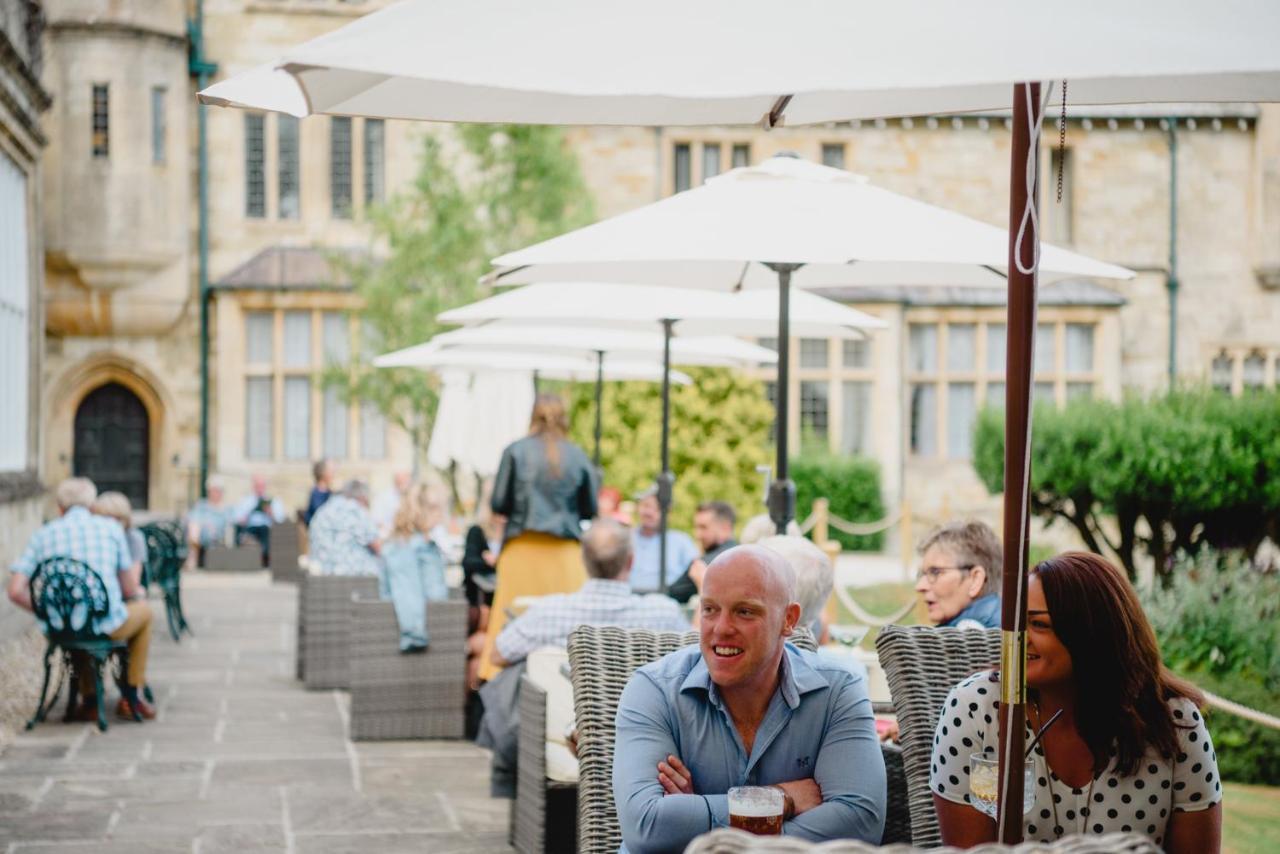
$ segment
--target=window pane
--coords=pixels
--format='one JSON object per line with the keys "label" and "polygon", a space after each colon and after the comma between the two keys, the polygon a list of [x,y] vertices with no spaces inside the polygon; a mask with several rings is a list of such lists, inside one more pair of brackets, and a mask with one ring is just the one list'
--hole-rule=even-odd
{"label": "window pane", "polygon": [[986,405],[992,407],[1003,408],[1005,404],[1005,382],[989,382],[987,386]]}
{"label": "window pane", "polygon": [[34,449],[29,423],[32,399],[29,373],[34,333],[31,315],[31,289],[29,239],[32,229],[40,226],[29,218],[27,175],[8,155],[0,150],[0,401],[5,402],[0,412],[0,471],[24,471],[30,466],[30,452]]}
{"label": "window pane", "polygon": [[366,203],[379,203],[385,199],[385,122],[380,119],[366,119],[364,123],[364,198]]}
{"label": "window pane", "polygon": [[1262,389],[1265,381],[1265,370],[1266,364],[1264,356],[1260,353],[1252,353],[1243,361],[1243,386],[1246,391]]}
{"label": "window pane", "polygon": [[749,144],[734,144],[732,150],[732,168],[739,168],[750,166],[750,148]]}
{"label": "window pane", "polygon": [[367,459],[380,459],[386,457],[386,423],[384,417],[376,405],[366,402],[361,404],[360,413],[360,433],[361,457]]}
{"label": "window pane", "polygon": [[721,146],[717,143],[704,143],[702,147],[702,180],[704,181],[719,174],[720,170],[721,156]]}
{"label": "window pane", "polygon": [[311,366],[311,311],[287,311],[284,315],[283,344],[283,365],[292,368],[306,368]]}
{"label": "window pane", "polygon": [[109,89],[107,84],[98,84],[92,86],[92,111],[91,140],[92,156],[96,158],[105,158],[109,156]]}
{"label": "window pane", "polygon": [[1004,376],[1006,368],[1007,325],[993,323],[986,326],[986,367],[989,374]]}
{"label": "window pane", "polygon": [[295,117],[280,113],[277,117],[278,203],[278,216],[282,219],[297,219],[300,213],[299,120]]}
{"label": "window pane", "polygon": [[1033,401],[1034,404],[1038,404],[1045,403],[1053,406],[1056,402],[1054,390],[1054,386],[1052,382],[1034,382]]}
{"label": "window pane", "polygon": [[966,372],[975,370],[976,364],[976,324],[950,324],[947,330],[947,367],[949,371]]}
{"label": "window pane", "polygon": [[1093,395],[1093,384],[1088,382],[1068,382],[1066,385],[1066,394],[1068,402],[1079,399],[1090,399]]}
{"label": "window pane", "polygon": [[246,381],[246,456],[250,459],[271,459],[273,454],[273,380],[269,377],[249,377]]}
{"label": "window pane", "polygon": [[266,213],[265,194],[265,124],[263,115],[248,113],[245,117],[245,191],[246,195],[245,212],[247,217],[264,217]]}
{"label": "window pane", "polygon": [[286,459],[308,459],[310,455],[310,424],[311,382],[309,377],[288,377],[284,379],[283,426],[284,455]]}
{"label": "window pane", "polygon": [[799,362],[801,368],[826,368],[828,364],[828,343],[827,339],[811,338],[800,338]]}
{"label": "window pane", "polygon": [[156,164],[163,164],[166,159],[167,118],[166,111],[166,88],[157,86],[152,88],[151,93],[152,127],[152,162]]}
{"label": "window pane", "polygon": [[673,158],[674,180],[674,191],[678,193],[691,188],[691,154],[690,145],[686,143],[674,145]]}
{"label": "window pane", "polygon": [[1082,324],[1068,323],[1065,329],[1065,367],[1067,372],[1082,373],[1088,373],[1093,371],[1094,365],[1094,326],[1090,324]]}
{"label": "window pane", "polygon": [[1055,369],[1055,358],[1054,354],[1055,342],[1055,330],[1053,324],[1037,324],[1034,347],[1034,370],[1036,374],[1051,374]]}
{"label": "window pane", "polygon": [[842,424],[841,453],[848,455],[867,455],[870,451],[870,437],[871,421],[870,414],[871,386],[870,382],[847,381],[842,383]]}
{"label": "window pane", "polygon": [[842,363],[845,368],[866,368],[870,366],[870,342],[866,339],[847,339],[842,342]]}
{"label": "window pane", "polygon": [[816,449],[825,449],[828,435],[829,413],[829,387],[826,380],[819,381],[801,381],[800,386],[800,412],[801,446],[811,445]]}
{"label": "window pane", "polygon": [[1227,392],[1231,392],[1233,366],[1231,357],[1225,352],[1220,354],[1212,361],[1211,374],[1211,384],[1214,389]]}
{"label": "window pane", "polygon": [[331,156],[330,171],[332,216],[339,218],[350,218],[352,209],[352,125],[350,117],[331,117]]}
{"label": "window pane", "polygon": [[909,335],[909,365],[912,372],[927,373],[937,372],[938,362],[937,338],[938,334],[937,326],[932,324],[911,324]]}
{"label": "window pane", "polygon": [[823,165],[839,169],[845,169],[845,147],[843,143],[823,143],[822,148],[821,157]]}
{"label": "window pane", "polygon": [[348,407],[343,401],[337,388],[326,388],[323,397],[323,413],[322,434],[323,456],[332,459],[345,459],[348,454]]}
{"label": "window pane", "polygon": [[915,384],[911,388],[910,446],[913,454],[924,456],[933,456],[937,454],[936,440],[937,430],[936,407],[936,386],[932,384]]}
{"label": "window pane", "polygon": [[976,389],[973,383],[953,383],[948,385],[948,421],[947,428],[948,456],[953,459],[966,459],[972,455],[972,437],[977,408],[976,403]]}
{"label": "window pane", "polygon": [[350,353],[350,326],[347,314],[340,312],[325,312],[322,317],[322,327],[324,362],[329,363],[345,364],[349,359]]}
{"label": "window pane", "polygon": [[248,312],[245,316],[246,363],[253,365],[269,365],[273,363],[274,325],[273,312]]}

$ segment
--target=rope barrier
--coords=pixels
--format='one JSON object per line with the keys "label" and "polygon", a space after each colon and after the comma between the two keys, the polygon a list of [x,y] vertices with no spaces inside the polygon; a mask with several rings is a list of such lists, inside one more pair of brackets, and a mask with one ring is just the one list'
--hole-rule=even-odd
{"label": "rope barrier", "polygon": [[902,609],[888,617],[878,617],[869,613],[859,605],[848,593],[844,586],[837,584],[834,589],[837,597],[845,607],[856,619],[865,624],[877,627],[882,627],[896,623],[913,610],[916,604],[914,600],[907,603]]}
{"label": "rope barrier", "polygon": [[817,522],[817,513],[813,512],[803,521],[798,525],[802,535],[806,535],[813,529]]}
{"label": "rope barrier", "polygon": [[1234,702],[1201,689],[1209,705],[1272,729],[1280,730],[1280,718]]}
{"label": "rope barrier", "polygon": [[896,511],[895,513],[876,522],[860,523],[851,522],[835,515],[829,513],[827,521],[831,526],[844,533],[855,536],[864,536],[882,532],[898,524],[901,520],[901,511]]}

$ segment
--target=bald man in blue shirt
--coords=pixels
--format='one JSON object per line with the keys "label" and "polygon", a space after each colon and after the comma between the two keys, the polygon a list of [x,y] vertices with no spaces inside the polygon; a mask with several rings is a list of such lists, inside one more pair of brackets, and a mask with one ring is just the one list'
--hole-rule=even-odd
{"label": "bald man in blue shirt", "polygon": [[785,833],[816,841],[850,838],[878,844],[883,832],[886,792],[884,767],[864,678],[785,642],[800,617],[793,570],[779,554],[758,546],[739,546],[720,555],[706,571],[701,602],[701,645],[680,650],[635,672],[624,691],[618,708],[613,790],[627,853],[681,852],[693,837],[728,824],[727,791],[733,786],[774,785],[785,792]]}

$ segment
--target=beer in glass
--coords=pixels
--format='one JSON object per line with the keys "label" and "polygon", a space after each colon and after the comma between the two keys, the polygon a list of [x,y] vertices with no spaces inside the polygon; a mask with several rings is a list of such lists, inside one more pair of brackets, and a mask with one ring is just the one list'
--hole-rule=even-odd
{"label": "beer in glass", "polygon": [[729,826],[759,835],[782,835],[785,804],[783,791],[775,787],[748,786],[731,788],[728,793]]}

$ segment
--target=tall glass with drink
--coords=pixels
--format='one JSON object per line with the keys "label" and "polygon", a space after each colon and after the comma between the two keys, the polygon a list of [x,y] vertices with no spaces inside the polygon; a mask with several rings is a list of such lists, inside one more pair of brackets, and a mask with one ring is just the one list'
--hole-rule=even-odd
{"label": "tall glass with drink", "polygon": [[[980,753],[970,754],[970,803],[977,810],[993,818],[996,817],[999,798],[999,770],[997,757]],[[1027,763],[1024,768],[1023,814],[1030,812],[1034,806],[1035,794],[1034,768]]]}
{"label": "tall glass with drink", "polygon": [[784,821],[785,803],[783,790],[774,787],[747,786],[731,788],[728,793],[728,805],[730,826],[758,835],[781,835]]}

